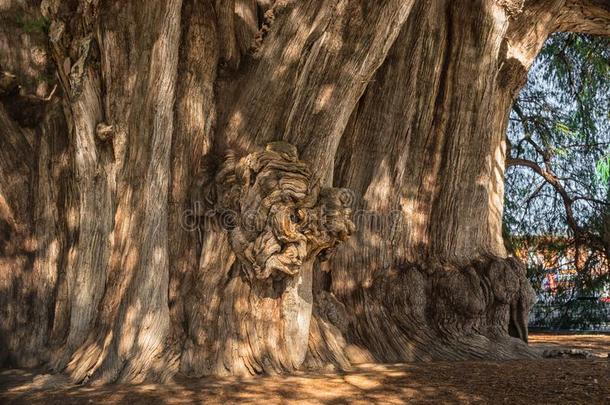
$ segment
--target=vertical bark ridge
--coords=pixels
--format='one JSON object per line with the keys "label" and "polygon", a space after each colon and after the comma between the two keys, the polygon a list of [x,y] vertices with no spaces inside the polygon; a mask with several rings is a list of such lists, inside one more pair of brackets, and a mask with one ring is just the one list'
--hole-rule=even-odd
{"label": "vertical bark ridge", "polygon": [[33,278],[37,287],[37,300],[33,310],[34,317],[30,319],[35,339],[27,350],[33,353],[38,352],[41,360],[48,361],[50,357],[45,349],[57,343],[52,333],[54,322],[63,321],[55,319],[57,302],[67,297],[58,291],[60,285],[59,280],[66,271],[68,247],[70,243],[65,208],[68,197],[71,177],[69,140],[64,112],[59,99],[54,99],[47,107],[47,111],[39,130],[39,140],[37,186],[34,213],[34,228],[36,244],[36,254],[33,265]]}
{"label": "vertical bark ridge", "polygon": [[[501,47],[510,22],[506,13],[493,2],[461,4],[433,2],[416,6],[386,60],[361,100],[342,139],[336,164],[335,184],[354,189],[362,198],[356,212],[357,235],[341,249],[330,265],[333,270],[331,290],[345,307],[355,312],[347,318],[346,346],[354,361],[396,361],[450,358],[494,357],[505,358],[530,354],[524,345],[508,338],[509,311],[531,305],[531,290],[519,265],[506,260],[501,240],[496,238],[500,231],[502,190],[495,186],[492,177],[503,174],[501,148],[504,110],[494,116],[495,99],[505,94],[496,85],[496,73],[500,67]],[[422,26],[429,34],[424,41],[419,34]],[[499,288],[507,288],[506,296],[500,293]],[[470,7],[481,11],[475,14]]]}
{"label": "vertical bark ridge", "polygon": [[[73,355],[67,369],[75,380],[82,381],[92,377],[101,382],[118,380],[139,381],[145,378],[164,379],[174,371],[170,360],[163,364],[163,353],[169,332],[168,287],[168,252],[167,225],[170,154],[172,141],[174,97],[177,67],[181,1],[151,2],[144,7],[116,2],[108,5],[102,16],[99,42],[105,91],[104,100],[105,119],[113,129],[112,137],[114,154],[116,161],[116,187],[120,192],[117,198],[106,283],[96,323],[85,342]],[[140,97],[141,103],[130,103],[132,97]],[[135,31],[135,27],[146,30],[145,36]]]}
{"label": "vertical bark ridge", "polygon": [[188,328],[184,305],[185,293],[183,286],[192,279],[192,273],[198,269],[201,250],[200,230],[195,221],[204,209],[205,199],[200,190],[204,185],[202,157],[210,152],[213,141],[216,116],[214,86],[219,56],[218,41],[214,13],[210,2],[201,3],[190,0],[184,2],[182,14],[183,35],[180,47],[180,57],[176,95],[175,123],[172,148],[169,227],[170,271],[169,305],[173,324],[172,331],[180,345]]}
{"label": "vertical bark ridge", "polygon": [[[229,146],[238,151],[256,150],[255,145],[280,138],[295,143],[313,170],[314,184],[331,179],[333,155],[350,113],[368,81],[383,60],[411,8],[412,2],[389,2],[378,8],[341,1],[320,3],[310,2],[274,7],[275,19],[272,28],[251,65],[245,68],[241,81],[235,84],[236,98],[232,103],[220,102],[220,131],[226,135],[218,139],[217,149],[221,150]],[[273,373],[298,368],[304,360],[305,352],[291,346],[287,308],[292,308],[290,292],[299,287],[286,285],[286,292],[279,294],[278,289],[247,284],[239,265],[231,266],[229,275],[217,276],[221,252],[207,252],[204,247],[198,283],[207,292],[204,313],[197,309],[188,317],[193,323],[181,366],[191,374],[228,373],[242,375],[264,372]],[[209,245],[205,240],[219,240],[214,230],[204,236],[204,246]],[[306,299],[300,291],[295,301],[311,305],[312,297]],[[290,108],[273,108],[269,104],[285,104],[286,99],[290,100]],[[220,293],[225,299],[217,307],[212,304]],[[279,316],[285,324],[284,337],[277,321]],[[311,270],[303,270],[303,286],[310,275]],[[331,126],[330,135],[319,136]],[[226,342],[223,349],[218,348],[219,340]],[[216,322],[220,312],[223,325]],[[303,269],[313,265],[303,263]],[[225,264],[222,271],[229,271]],[[217,290],[224,288],[224,294]]]}
{"label": "vertical bark ridge", "polygon": [[[80,382],[164,380],[179,371],[192,375],[277,373],[303,368],[346,368],[356,362],[528,357],[526,316],[532,297],[521,264],[506,256],[500,236],[505,150],[503,138],[511,104],[544,40],[554,29],[608,34],[608,6],[601,0],[370,1],[169,0],[147,2],[60,0],[0,2],[0,130],[0,362],[33,367],[50,358],[50,364]],[[321,263],[351,231],[344,217],[353,202],[359,231],[330,262]],[[246,228],[252,212],[267,212],[263,233]],[[322,229],[314,229],[300,221],[323,212]],[[197,220],[221,222],[185,229],[185,213]],[[53,79],[42,77],[55,71],[61,86],[53,93]],[[56,69],[48,65],[47,36]],[[305,171],[308,185],[303,192],[298,179]],[[27,33],[23,20],[41,27]],[[13,11],[25,12],[28,20],[14,19]],[[333,183],[354,190],[324,189]],[[267,198],[274,185],[281,191]],[[240,201],[225,206],[238,193]]]}
{"label": "vertical bark ridge", "polygon": [[[376,8],[343,1],[318,2],[314,1],[275,7],[275,21],[263,45],[257,52],[256,58],[235,87],[240,90],[231,103],[225,103],[220,115],[226,145],[237,150],[247,151],[273,140],[281,139],[296,145],[305,160],[309,161],[316,170],[319,180],[330,175],[335,151],[350,114],[368,82],[386,56],[414,2],[391,1]],[[244,132],[250,133],[248,137],[243,136]]]}
{"label": "vertical bark ridge", "polygon": [[259,30],[258,21],[259,21],[256,0],[237,0],[235,3],[235,32],[237,45],[239,48],[241,55],[246,55],[254,48],[254,42]]}
{"label": "vertical bark ridge", "polygon": [[36,170],[36,162],[30,160],[33,152],[22,129],[9,115],[2,104],[0,104],[0,125],[3,131],[0,137],[0,250],[1,254],[0,263],[0,343],[0,359],[5,363],[30,367],[38,365],[37,353],[31,353],[25,348],[32,348],[32,333],[26,328],[37,297],[36,290],[36,280],[32,278],[32,266],[35,249],[32,231],[33,218],[30,211],[31,205],[31,176]]}
{"label": "vertical bark ridge", "polygon": [[218,32],[220,49],[220,64],[234,70],[238,69],[241,57],[236,35],[235,20],[235,14],[236,4],[235,0],[215,0],[215,8],[217,19]]}
{"label": "vertical bark ridge", "polygon": [[[449,94],[459,94],[459,87],[468,84],[468,92],[462,97],[452,97],[450,106],[446,109],[447,119],[450,125],[446,130],[446,140],[442,168],[437,177],[439,187],[432,214],[435,220],[431,225],[430,236],[431,254],[445,260],[463,264],[473,257],[483,254],[505,255],[501,238],[502,200],[493,197],[493,190],[489,189],[491,169],[497,146],[502,138],[496,134],[503,129],[493,127],[493,100],[496,95],[495,78],[500,47],[508,26],[508,17],[494,2],[470,2],[454,9],[452,26],[456,31],[453,35],[455,42],[449,45],[453,52],[454,66],[449,70],[451,76]],[[479,13],[474,13],[471,7],[478,9]],[[474,31],[470,27],[478,27]]]}
{"label": "vertical bark ridge", "polygon": [[60,259],[63,255],[62,234],[56,228],[61,210],[55,204],[55,197],[61,196],[61,187],[55,183],[65,164],[60,150],[65,143],[61,131],[63,119],[57,115],[58,102],[48,103],[52,80],[47,75],[51,66],[46,47],[47,38],[41,30],[27,29],[27,22],[40,20],[41,16],[35,2],[4,2],[0,3],[0,245],[0,363],[30,367],[39,366],[47,357],[48,327],[53,318],[54,288]]}
{"label": "vertical bark ridge", "polygon": [[[51,29],[51,44],[53,57],[60,68],[60,78],[67,104],[66,112],[70,123],[70,141],[73,146],[73,183],[76,190],[74,201],[68,201],[64,209],[68,210],[67,225],[77,229],[74,242],[71,246],[65,271],[58,290],[62,294],[54,311],[59,315],[56,333],[60,327],[68,327],[65,340],[54,354],[51,365],[58,369],[63,369],[73,353],[86,339],[95,321],[106,281],[106,269],[110,252],[110,234],[113,226],[114,206],[113,180],[110,172],[113,159],[112,150],[100,136],[99,129],[103,122],[103,111],[100,73],[96,67],[99,62],[99,57],[92,19],[93,5],[80,4],[76,13],[68,20],[61,19],[62,9],[57,8],[47,15],[54,19]],[[90,32],[79,27],[89,27]],[[67,27],[75,27],[71,31]]]}

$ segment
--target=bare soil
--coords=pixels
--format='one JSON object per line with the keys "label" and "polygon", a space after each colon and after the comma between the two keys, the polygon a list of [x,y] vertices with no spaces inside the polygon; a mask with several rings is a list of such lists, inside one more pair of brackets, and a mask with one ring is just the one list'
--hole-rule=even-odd
{"label": "bare soil", "polygon": [[188,404],[192,403],[213,404],[251,403],[262,404],[371,404],[432,403],[555,404],[559,403],[582,404],[610,404],[610,359],[606,358],[610,350],[610,334],[565,334],[537,333],[530,336],[531,345],[540,350],[557,347],[584,349],[595,355],[589,359],[549,359],[494,362],[488,361],[444,362],[386,365],[361,365],[346,373],[311,374],[307,373],[290,376],[270,376],[243,380],[232,378],[179,379],[167,384],[117,385],[98,387],[72,385],[64,377],[51,375],[39,370],[0,370],[0,403],[19,404],[43,403],[48,404]]}
{"label": "bare soil", "polygon": [[574,332],[575,333],[555,332],[538,332],[529,335],[529,343],[536,348],[542,350],[560,348],[571,348],[584,350],[591,353],[594,356],[606,358],[610,355],[610,333],[593,333],[585,334]]}

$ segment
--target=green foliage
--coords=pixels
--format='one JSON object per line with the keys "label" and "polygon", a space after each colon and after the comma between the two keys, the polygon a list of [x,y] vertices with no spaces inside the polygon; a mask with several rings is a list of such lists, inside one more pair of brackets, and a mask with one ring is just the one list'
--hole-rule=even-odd
{"label": "green foliage", "polygon": [[[529,74],[528,81],[515,103],[508,131],[512,157],[530,160],[557,176],[567,193],[576,200],[573,207],[577,223],[584,227],[605,208],[600,202],[610,204],[607,193],[610,174],[610,39],[571,33],[560,33],[553,36],[547,41]],[[569,235],[571,231],[568,227],[562,201],[556,190],[529,169],[518,167],[507,170],[505,225],[511,234]]]}
{"label": "green foliage", "polygon": [[570,135],[574,134],[574,133],[568,126],[563,123],[559,122],[558,121],[555,125],[555,130],[562,132],[563,134]]}
{"label": "green foliage", "polygon": [[[552,184],[527,167],[512,167],[507,170],[505,195],[504,230],[512,249],[529,252],[526,259],[529,279],[541,298],[550,293],[541,287],[549,271],[577,270],[570,284],[559,285],[547,299],[553,302],[553,317],[548,325],[555,327],[595,324],[597,297],[610,288],[610,274],[599,271],[608,267],[610,228],[610,39],[579,34],[558,33],[548,40],[531,70],[526,85],[514,104],[507,135],[510,145],[510,157],[529,160],[554,177],[559,185]],[[568,223],[565,203],[570,205],[576,226]],[[555,257],[555,261],[541,260],[543,255]],[[542,247],[533,242],[537,238],[545,241]]]}
{"label": "green foliage", "polygon": [[599,160],[596,164],[596,170],[600,183],[605,184],[609,183],[610,177],[610,153],[604,157]]}

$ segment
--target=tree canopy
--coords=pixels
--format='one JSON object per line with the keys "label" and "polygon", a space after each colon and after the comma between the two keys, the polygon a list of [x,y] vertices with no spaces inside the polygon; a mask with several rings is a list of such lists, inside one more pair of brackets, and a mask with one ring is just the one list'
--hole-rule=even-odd
{"label": "tree canopy", "polygon": [[530,71],[527,83],[513,105],[507,135],[509,150],[507,163],[504,226],[514,249],[523,248],[525,243],[535,250],[556,256],[554,266],[529,260],[530,275],[535,288],[539,288],[541,279],[550,266],[575,268],[577,288],[559,292],[561,299],[568,300],[576,295],[594,295],[608,286],[608,272],[599,271],[608,265],[608,216],[610,204],[610,42],[608,38],[574,33],[557,33],[549,38]]}

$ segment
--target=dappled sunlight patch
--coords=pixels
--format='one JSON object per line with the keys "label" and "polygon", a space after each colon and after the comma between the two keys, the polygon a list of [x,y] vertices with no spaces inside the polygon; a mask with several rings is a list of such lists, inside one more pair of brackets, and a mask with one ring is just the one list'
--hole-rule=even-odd
{"label": "dappled sunlight patch", "polygon": [[[357,404],[399,404],[407,402],[454,403],[542,403],[547,402],[551,395],[556,401],[600,403],[610,394],[610,378],[605,360],[515,360],[502,362],[494,361],[441,362],[402,364],[363,364],[346,373],[320,373],[298,372],[290,376],[271,376],[252,378],[225,377],[187,378],[179,376],[172,382],[164,384],[151,383],[130,385],[118,384],[104,387],[76,386],[64,379],[62,384],[57,384],[46,374],[40,374],[35,370],[8,370],[0,373],[0,400],[19,401],[23,403],[65,404],[92,403],[156,403],[179,404],[202,403],[254,403],[277,404],[281,403],[314,404],[344,403]],[[555,343],[571,337],[556,336]],[[584,340],[595,339],[587,335]]]}
{"label": "dappled sunlight patch", "polygon": [[374,388],[378,388],[381,384],[380,381],[373,379],[368,376],[358,375],[345,375],[344,381],[360,389],[365,390]]}
{"label": "dappled sunlight patch", "polygon": [[319,112],[326,108],[328,103],[331,99],[334,89],[335,85],[324,85],[321,89],[315,102],[316,103],[314,111]]}

